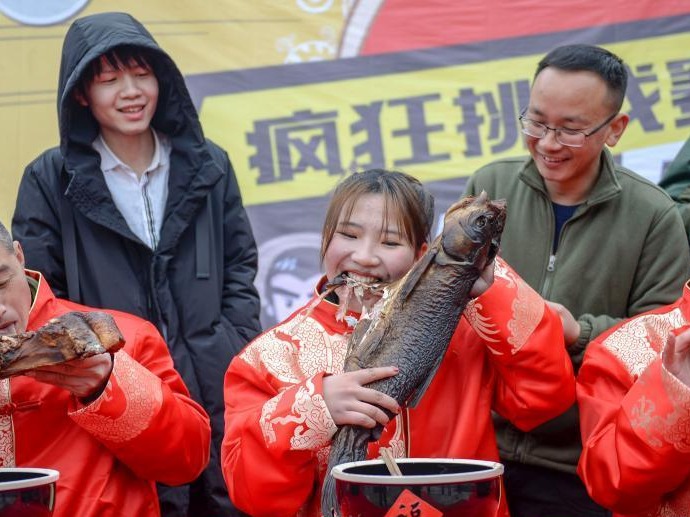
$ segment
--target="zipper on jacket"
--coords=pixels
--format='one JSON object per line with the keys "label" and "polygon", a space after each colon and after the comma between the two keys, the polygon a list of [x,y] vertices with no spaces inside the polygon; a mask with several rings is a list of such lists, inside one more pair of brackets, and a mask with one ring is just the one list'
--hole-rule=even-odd
{"label": "zipper on jacket", "polygon": [[149,268],[148,279],[148,284],[147,301],[151,317],[149,321],[153,322],[166,342],[170,346],[168,342],[168,329],[159,301],[156,297],[157,296],[155,274],[155,261],[156,259],[155,252],[151,259],[151,264]]}
{"label": "zipper on jacket", "polygon": [[556,257],[555,253],[549,256],[548,264],[546,270],[546,274],[544,283],[542,289],[541,296],[546,299],[549,299],[550,285],[555,271]]}
{"label": "zipper on jacket", "polygon": [[[542,286],[541,295],[545,300],[550,300],[550,285],[555,275],[557,254],[557,250],[560,250],[567,230],[572,223],[573,220],[580,218],[585,211],[577,213],[577,209],[575,214],[565,221],[561,229],[556,249],[549,256],[544,282]],[[555,224],[555,216],[553,220]]]}
{"label": "zipper on jacket", "polygon": [[143,286],[145,290],[146,302],[147,320],[152,322],[156,322],[157,320],[154,313],[154,302],[152,298],[152,288],[153,284],[152,279],[151,267],[149,267],[149,272],[147,273],[143,283]]}
{"label": "zipper on jacket", "polygon": [[547,267],[547,271],[552,272],[555,270],[555,266],[556,256],[555,254],[551,254],[549,258],[549,262]]}
{"label": "zipper on jacket", "polygon": [[153,308],[153,304],[150,293],[148,292],[146,293],[147,311],[147,319],[150,321],[155,321],[154,317]]}

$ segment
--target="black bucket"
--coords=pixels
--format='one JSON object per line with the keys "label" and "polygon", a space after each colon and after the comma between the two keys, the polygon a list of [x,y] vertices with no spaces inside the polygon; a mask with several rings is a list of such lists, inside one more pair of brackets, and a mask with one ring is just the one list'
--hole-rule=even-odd
{"label": "black bucket", "polygon": [[338,465],[331,470],[336,482],[336,491],[341,517],[383,517],[393,509],[402,511],[404,507],[428,505],[442,513],[443,517],[495,517],[501,497],[501,476],[504,468],[500,463],[476,460],[418,458],[396,460],[403,476],[391,476],[384,462],[380,460],[371,460]]}
{"label": "black bucket", "polygon": [[50,469],[32,468],[0,468],[0,517],[49,517],[54,513],[56,482],[59,476],[58,472]]}

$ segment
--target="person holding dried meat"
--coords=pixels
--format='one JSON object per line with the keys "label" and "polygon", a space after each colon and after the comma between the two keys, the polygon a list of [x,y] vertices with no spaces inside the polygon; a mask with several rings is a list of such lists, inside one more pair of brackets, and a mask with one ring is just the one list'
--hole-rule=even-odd
{"label": "person holding dried meat", "polygon": [[577,393],[584,449],[578,464],[578,472],[593,499],[614,511],[614,517],[685,517],[690,514],[690,429],[688,425],[690,421],[690,285],[686,282],[681,296],[675,302],[624,321],[589,344],[577,379]]}
{"label": "person holding dried meat", "polygon": [[[222,451],[222,468],[235,506],[255,517],[313,517],[330,514],[329,509],[321,509],[320,491],[327,468],[329,447],[338,426],[357,425],[369,428],[385,426],[378,441],[369,443],[368,458],[378,457],[380,447],[391,447],[395,457],[451,457],[496,460],[498,456],[491,418],[492,408],[520,427],[527,430],[563,411],[574,401],[574,374],[564,348],[547,346],[555,339],[563,339],[561,320],[500,258],[487,265],[471,290],[476,299],[468,304],[435,377],[414,410],[399,406],[394,398],[365,386],[369,383],[399,374],[396,365],[343,372],[348,340],[358,319],[382,296],[378,289],[402,278],[429,247],[428,239],[433,221],[433,199],[418,180],[401,172],[374,169],[347,176],[334,191],[323,226],[321,256],[325,271],[309,303],[254,340],[232,362],[225,377],[226,429]],[[333,291],[327,288],[328,280],[344,278],[348,284]],[[505,517],[505,501],[502,497],[497,515]]]}
{"label": "person holding dried meat", "polygon": [[[208,415],[191,397],[180,376],[175,370],[165,342],[151,324],[135,316],[115,311],[105,311],[112,315],[125,340],[124,348],[112,354],[106,353],[40,368],[0,381],[0,467],[41,467],[59,470],[54,517],[156,517],[160,516],[155,481],[176,485],[194,480],[208,463],[211,434]],[[55,297],[46,280],[40,273],[24,269],[24,254],[19,242],[13,242],[7,229],[0,222],[0,336],[11,336],[38,329],[54,318],[71,311],[90,311],[94,309]]]}

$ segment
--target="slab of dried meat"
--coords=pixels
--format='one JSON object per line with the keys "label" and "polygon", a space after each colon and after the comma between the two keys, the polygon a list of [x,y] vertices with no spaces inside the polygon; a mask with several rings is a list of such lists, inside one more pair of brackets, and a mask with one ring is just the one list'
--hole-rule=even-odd
{"label": "slab of dried meat", "polygon": [[107,352],[113,353],[124,345],[124,339],[111,315],[101,312],[70,312],[49,321],[39,329],[16,335],[0,336],[0,378],[7,378],[42,366],[53,365],[74,359],[83,358]]}

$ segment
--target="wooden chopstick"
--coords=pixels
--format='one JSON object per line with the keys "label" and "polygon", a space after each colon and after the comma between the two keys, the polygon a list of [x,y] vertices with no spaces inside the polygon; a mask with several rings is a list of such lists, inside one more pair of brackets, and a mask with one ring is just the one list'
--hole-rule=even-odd
{"label": "wooden chopstick", "polygon": [[402,476],[402,473],[393,456],[389,448],[381,447],[380,452],[381,457],[386,465],[391,476]]}

